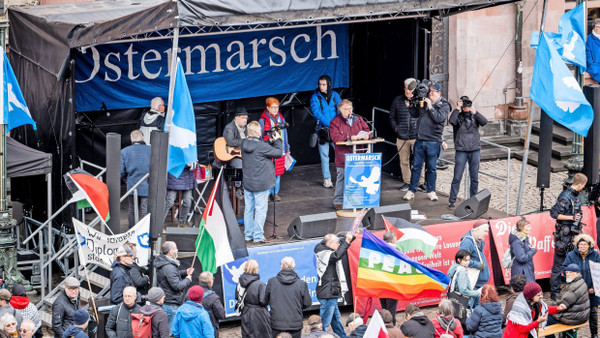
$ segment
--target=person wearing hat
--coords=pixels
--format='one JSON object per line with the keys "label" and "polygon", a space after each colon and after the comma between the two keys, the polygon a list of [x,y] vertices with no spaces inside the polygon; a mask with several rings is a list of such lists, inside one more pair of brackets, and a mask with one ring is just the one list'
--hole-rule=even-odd
{"label": "person wearing hat", "polygon": [[436,187],[437,163],[442,142],[442,133],[452,107],[446,99],[442,97],[442,86],[438,83],[432,83],[429,88],[428,97],[423,99],[423,107],[410,105],[409,110],[411,116],[417,118],[417,131],[416,140],[414,146],[414,154],[410,185],[403,199],[409,201],[413,199],[418,185],[423,164],[425,164],[425,180],[427,185],[426,190],[428,197],[431,201],[437,201]]}
{"label": "person wearing hat", "polygon": [[[410,101],[414,96],[414,91],[418,83],[416,79],[412,78],[407,78],[404,82],[404,94],[394,98],[390,108],[389,120],[392,128],[395,132],[397,138],[396,143],[398,151],[401,172],[403,184],[399,190],[406,191],[409,189],[411,178],[411,162],[410,164],[411,155],[414,151],[414,146],[417,134],[417,118],[411,116],[409,109]],[[419,187],[424,183],[423,171],[420,172]]]}
{"label": "person wearing hat", "polygon": [[139,266],[136,262],[137,250],[136,251],[137,245],[131,242],[128,242],[123,245],[129,248],[132,254],[132,262],[129,266],[130,270],[129,269],[131,279],[138,292],[143,295],[147,294],[149,287],[149,278],[148,274],[147,267],[143,267]]}
{"label": "person wearing hat", "polygon": [[[226,125],[223,132],[223,136],[225,139],[228,147],[233,147],[240,148],[243,140],[247,138],[247,131],[246,127],[248,120],[248,113],[245,107],[239,106],[241,107],[236,107],[234,119]],[[233,168],[238,169],[242,169],[242,157],[234,157],[228,164]],[[236,196],[239,200],[243,198],[242,189],[242,181],[236,181],[234,182],[236,189]]]}
{"label": "person wearing hat", "polygon": [[323,186],[326,188],[332,188],[333,184],[331,179],[329,155],[330,148],[334,146],[329,134],[329,126],[332,119],[339,114],[338,110],[338,106],[341,101],[341,97],[336,91],[332,90],[332,78],[328,75],[321,75],[318,80],[318,86],[311,97],[310,102],[311,110],[315,119],[317,120],[317,125],[316,132],[318,136],[318,147],[321,163],[321,167],[323,178]]}
{"label": "person wearing hat", "polygon": [[581,274],[581,270],[577,264],[571,263],[565,269],[566,283],[562,285],[560,295],[555,304],[564,304],[567,309],[548,318],[548,326],[557,323],[562,323],[568,325],[576,325],[584,323],[588,320],[590,309],[590,305],[587,285]]}
{"label": "person wearing hat", "polygon": [[147,304],[141,307],[140,313],[146,316],[151,316],[151,324],[152,338],[169,338],[170,336],[168,318],[166,312],[162,308],[165,298],[165,292],[159,287],[153,287],[148,291],[147,300]]}
{"label": "person wearing hat", "polygon": [[65,331],[73,322],[73,314],[80,309],[80,298],[79,291],[80,283],[75,277],[67,277],[64,282],[64,289],[56,298],[52,306],[52,328],[55,338],[62,338]]}
{"label": "person wearing hat", "polygon": [[590,235],[584,234],[578,234],[573,240],[574,249],[567,254],[563,264],[563,271],[566,271],[569,265],[574,264],[578,266],[583,278],[586,283],[588,290],[590,304],[589,319],[589,325],[591,336],[593,338],[598,338],[598,305],[600,305],[600,297],[595,295],[590,266],[590,262],[600,263],[600,255],[597,250],[594,249],[595,243],[594,239]]}
{"label": "person wearing hat", "polygon": [[182,305],[178,309],[174,319],[172,332],[175,338],[197,337],[210,338],[215,338],[214,330],[208,313],[201,303],[205,292],[201,286],[195,285],[188,290],[188,300]]}
{"label": "person wearing hat", "polygon": [[[132,144],[122,149],[120,153],[120,178],[127,183],[127,192],[144,177],[150,171],[151,146],[145,143],[145,138],[140,130],[133,130],[130,134],[130,139]],[[148,199],[148,180],[147,178],[137,186],[137,190],[139,211],[139,219],[143,218],[147,213]],[[134,206],[134,195],[133,193],[128,196],[129,209],[128,207],[128,222],[129,228],[135,227]]]}
{"label": "person wearing hat", "polygon": [[120,246],[117,250],[115,255],[116,257],[111,266],[112,269],[110,275],[110,298],[111,304],[117,305],[123,301],[123,291],[126,286],[133,286],[133,282],[130,273],[131,264],[133,263],[133,258],[134,252],[127,246]]}
{"label": "person wearing hat", "polygon": [[346,323],[347,329],[351,332],[348,337],[363,337],[366,331],[368,326],[364,324],[363,318],[361,317],[356,313],[351,313],[347,318]]}
{"label": "person wearing hat", "polygon": [[10,303],[12,296],[11,292],[7,289],[0,289],[0,317],[5,314],[10,314],[14,316],[17,320],[18,325],[20,326],[21,322],[22,322],[23,318],[20,312],[17,312],[15,308],[12,307]]}
{"label": "person wearing hat", "polygon": [[131,322],[132,314],[140,313],[140,306],[136,303],[137,295],[137,289],[133,286],[128,286],[123,289],[123,302],[113,307],[110,312],[106,324],[106,335],[110,338],[133,338],[132,327]]}
{"label": "person wearing hat", "polygon": [[89,322],[90,317],[87,311],[81,309],[73,312],[73,323],[67,328],[63,334],[62,338],[88,338],[88,336],[85,332]]}
{"label": "person wearing hat", "polygon": [[303,336],[303,338],[314,338],[321,337],[326,335],[336,337],[334,338],[339,338],[339,336],[333,332],[329,332],[323,331],[322,323],[321,319],[319,315],[311,315],[308,319],[308,324],[310,329],[310,333],[307,335]]}
{"label": "person wearing hat", "polygon": [[34,322],[35,326],[35,331],[41,328],[42,323],[40,315],[38,310],[36,306],[31,302],[27,296],[24,286],[21,284],[15,284],[12,289],[12,297],[10,301],[10,305],[15,309],[17,313],[22,314],[23,320],[28,319]]}
{"label": "person wearing hat", "polygon": [[525,286],[522,293],[516,298],[510,311],[507,316],[507,325],[503,335],[504,338],[526,338],[530,336],[537,337],[537,333],[538,327],[546,321],[549,315],[553,315],[567,308],[563,303],[557,306],[550,306],[543,302],[543,293],[540,285],[534,282],[528,282]]}

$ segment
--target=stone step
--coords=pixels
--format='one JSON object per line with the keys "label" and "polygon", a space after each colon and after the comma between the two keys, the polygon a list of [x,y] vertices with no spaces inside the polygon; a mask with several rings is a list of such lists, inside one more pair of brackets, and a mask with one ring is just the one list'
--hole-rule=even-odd
{"label": "stone step", "polygon": [[44,311],[39,311],[40,316],[42,321],[42,326],[46,326],[51,327],[52,325],[52,317],[51,312],[47,312],[52,310],[50,308]]}
{"label": "stone step", "polygon": [[[557,123],[553,123],[553,140],[567,146],[571,145],[573,141],[573,132],[570,130]],[[532,133],[538,135],[539,135],[540,126],[539,122],[535,122],[532,127]]]}
{"label": "stone step", "polygon": [[[91,284],[100,288],[102,288],[101,289],[110,284],[110,279],[103,276],[95,272],[91,271],[88,270],[88,274],[90,281]],[[80,278],[84,278],[81,284],[86,286],[84,287],[87,287],[87,283],[85,277],[85,273],[83,269],[82,267],[79,272],[79,274]]]}
{"label": "stone step", "polygon": [[[572,147],[569,145],[564,145],[560,143],[554,142],[552,144],[552,157],[561,160],[566,160],[570,158],[572,154]],[[531,135],[530,144],[530,149],[539,150],[539,135]],[[521,138],[521,144],[524,145],[525,143],[525,138]]]}
{"label": "stone step", "polygon": [[[568,170],[564,167],[564,161],[559,160],[554,158],[551,158],[551,172],[560,172]],[[535,151],[530,150],[528,156],[528,163],[537,167],[538,163],[538,153]],[[522,161],[523,159],[523,152],[517,152],[515,153],[514,154],[514,158],[518,159]]]}

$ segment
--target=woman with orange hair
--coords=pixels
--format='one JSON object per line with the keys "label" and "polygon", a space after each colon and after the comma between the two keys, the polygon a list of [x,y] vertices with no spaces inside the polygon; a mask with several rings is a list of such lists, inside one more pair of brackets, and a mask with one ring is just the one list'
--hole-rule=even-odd
{"label": "woman with orange hair", "polygon": [[[263,131],[263,140],[268,141],[269,137],[268,133],[264,133],[269,131],[278,124],[286,122],[283,116],[279,111],[279,101],[273,97],[268,97],[266,100],[266,107],[259,120],[261,126]],[[270,190],[270,196],[271,200],[275,200],[277,202],[281,200],[278,194],[280,189],[280,177],[285,171],[285,156],[290,154],[290,148],[288,140],[288,134],[286,129],[282,129],[278,131],[283,142],[283,153],[281,157],[273,160],[275,166],[276,184],[274,188]]]}
{"label": "woman with orange hair", "polygon": [[473,313],[467,318],[467,329],[471,334],[472,337],[481,338],[494,337],[494,338],[502,336],[502,317],[503,315],[501,303],[496,290],[494,286],[487,284],[481,289],[480,304],[473,311]]}

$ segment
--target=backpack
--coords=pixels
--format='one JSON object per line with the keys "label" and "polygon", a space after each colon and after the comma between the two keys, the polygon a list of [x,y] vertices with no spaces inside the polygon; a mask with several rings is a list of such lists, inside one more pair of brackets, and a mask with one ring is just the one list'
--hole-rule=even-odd
{"label": "backpack", "polygon": [[242,312],[245,305],[245,299],[247,292],[247,291],[250,286],[254,281],[253,281],[248,284],[246,288],[240,287],[242,286],[238,283],[237,287],[238,294],[237,301],[235,305],[235,314],[239,316]]}
{"label": "backpack", "polygon": [[134,338],[152,338],[152,329],[151,324],[152,318],[155,313],[149,316],[139,313],[132,313],[131,316],[132,333]]}
{"label": "backpack", "polygon": [[[446,329],[445,333],[440,334],[440,338],[456,338],[456,335],[451,331],[449,331],[449,329],[451,325],[454,321],[456,319],[452,318],[450,322],[447,326]],[[440,324],[440,328],[441,326],[443,330],[443,327],[439,318],[438,316],[438,321]]]}
{"label": "backpack", "polygon": [[508,269],[510,269],[511,268],[514,261],[514,257],[513,259],[510,250],[510,246],[504,253],[502,257],[501,263],[503,268]]}

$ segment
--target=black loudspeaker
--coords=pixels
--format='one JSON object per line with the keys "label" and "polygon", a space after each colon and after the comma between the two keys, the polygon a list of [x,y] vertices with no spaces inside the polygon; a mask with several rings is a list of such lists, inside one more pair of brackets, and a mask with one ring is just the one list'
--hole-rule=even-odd
{"label": "black loudspeaker", "polygon": [[367,227],[371,230],[378,230],[385,229],[383,218],[380,216],[387,216],[405,219],[410,222],[411,218],[411,207],[409,203],[405,203],[403,204],[399,204],[383,206],[372,208],[368,211],[363,219],[362,223],[365,228]]}
{"label": "black loudspeaker", "polygon": [[165,230],[166,237],[166,241],[172,241],[176,243],[177,247],[180,252],[195,252],[195,243],[199,232],[199,228],[188,228],[170,227],[166,227]]}
{"label": "black loudspeaker", "polygon": [[536,186],[539,188],[550,188],[550,182],[551,160],[552,155],[553,121],[542,109],[540,119],[539,141],[538,154],[537,177]]}
{"label": "black loudspeaker", "polygon": [[336,228],[337,216],[335,212],[329,212],[327,213],[323,213],[296,217],[290,224],[287,229],[289,237],[311,238],[323,236],[330,233],[335,233]]}
{"label": "black loudspeaker", "polygon": [[583,89],[585,95],[587,99],[591,104],[594,112],[594,118],[593,123],[589,130],[587,135],[584,140],[584,163],[582,172],[588,177],[588,183],[593,184],[597,182],[599,178],[600,162],[600,87],[596,86],[590,86],[586,85]]}
{"label": "black loudspeaker", "polygon": [[164,214],[166,195],[167,162],[168,144],[168,134],[163,132],[153,131],[151,134],[151,156],[150,169],[148,181],[148,212],[151,214],[150,219],[150,237],[157,240],[162,234],[164,219]]}
{"label": "black loudspeaker", "polygon": [[472,197],[457,206],[454,212],[455,216],[466,219],[475,219],[482,215],[488,210],[491,194],[488,189],[484,189]]}

